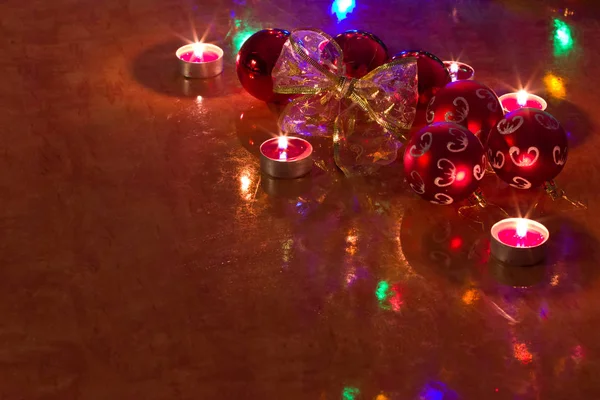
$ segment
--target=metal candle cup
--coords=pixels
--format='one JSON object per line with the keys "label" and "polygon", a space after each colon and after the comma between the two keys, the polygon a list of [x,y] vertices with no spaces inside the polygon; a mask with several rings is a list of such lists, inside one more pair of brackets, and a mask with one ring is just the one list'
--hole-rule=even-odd
{"label": "metal candle cup", "polygon": [[548,229],[540,223],[532,220],[521,218],[509,218],[500,221],[493,225],[491,229],[491,254],[500,261],[506,264],[517,266],[525,266],[537,264],[545,258],[546,252],[546,245],[550,235]]}
{"label": "metal candle cup", "polygon": [[500,102],[502,106],[506,113],[508,113],[521,108],[534,108],[539,109],[543,111],[547,108],[547,102],[541,97],[534,94],[529,93],[523,90],[512,93],[505,94],[499,97]]}
{"label": "metal candle cup", "polygon": [[464,63],[453,61],[443,61],[444,65],[448,71],[453,82],[459,80],[474,80],[474,69],[469,65]]}
{"label": "metal candle cup", "polygon": [[216,45],[204,43],[196,43],[183,46],[176,51],[176,55],[179,61],[182,75],[188,78],[209,78],[219,75],[223,70],[223,50]]}
{"label": "metal candle cup", "polygon": [[312,154],[314,149],[309,142],[303,139],[295,137],[280,136],[263,142],[260,147],[260,160],[261,170],[268,175],[277,178],[291,179],[300,177],[306,175],[311,171],[313,164]]}

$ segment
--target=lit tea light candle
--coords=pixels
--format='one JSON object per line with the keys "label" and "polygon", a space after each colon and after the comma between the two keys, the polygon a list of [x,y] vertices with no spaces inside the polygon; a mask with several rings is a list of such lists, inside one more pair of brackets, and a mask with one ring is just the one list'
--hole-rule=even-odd
{"label": "lit tea light candle", "polygon": [[452,82],[459,80],[474,80],[474,69],[470,65],[463,63],[455,61],[443,61],[444,64],[450,75]]}
{"label": "lit tea light candle", "polygon": [[181,69],[181,73],[186,77],[191,78],[209,78],[219,75],[223,70],[223,50],[216,45],[204,43],[193,43],[181,47],[177,50],[176,55],[179,61]]}
{"label": "lit tea light candle", "polygon": [[312,155],[313,151],[312,145],[308,141],[296,137],[281,136],[269,139],[261,144],[260,149],[261,157],[260,155],[261,170],[265,173],[276,178],[297,178],[307,174],[311,171],[313,163]]}
{"label": "lit tea light candle", "polygon": [[506,113],[508,113],[521,108],[534,108],[539,109],[543,111],[547,108],[547,102],[541,97],[534,94],[529,93],[524,90],[520,90],[520,91],[503,95],[499,97],[499,99]]}
{"label": "lit tea light candle", "polygon": [[523,218],[510,218],[499,221],[491,227],[491,254],[499,260],[507,264],[518,266],[535,265],[544,259],[546,251],[546,244],[550,236],[547,228],[539,222]]}

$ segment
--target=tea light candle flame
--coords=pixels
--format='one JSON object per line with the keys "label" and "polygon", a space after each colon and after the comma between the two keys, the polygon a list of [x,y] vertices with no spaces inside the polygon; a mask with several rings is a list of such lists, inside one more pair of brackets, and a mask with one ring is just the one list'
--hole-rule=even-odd
{"label": "tea light candle flame", "polygon": [[282,136],[278,137],[278,148],[281,150],[286,150],[288,146],[288,140],[286,136]]}
{"label": "tea light candle flame", "polygon": [[521,91],[517,92],[517,103],[522,107],[526,105],[528,100],[529,96],[528,92],[524,90],[519,90]]}
{"label": "tea light candle flame", "polygon": [[194,43],[192,46],[193,53],[195,57],[199,58],[203,58],[204,49],[204,45],[201,43]]}
{"label": "tea light candle flame", "polygon": [[523,238],[527,236],[528,228],[528,224],[526,220],[527,219],[520,219],[517,221],[516,228],[516,233],[518,237]]}
{"label": "tea light candle flame", "polygon": [[459,69],[458,63],[454,62],[450,65],[450,72],[454,74],[458,73]]}

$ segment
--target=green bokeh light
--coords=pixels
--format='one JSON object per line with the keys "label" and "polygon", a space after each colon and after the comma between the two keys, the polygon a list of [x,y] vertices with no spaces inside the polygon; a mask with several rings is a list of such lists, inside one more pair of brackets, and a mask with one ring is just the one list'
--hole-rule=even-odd
{"label": "green bokeh light", "polygon": [[379,302],[384,302],[390,294],[389,291],[390,286],[388,282],[384,281],[380,281],[377,286],[375,294]]}
{"label": "green bokeh light", "polygon": [[345,387],[342,392],[342,399],[345,400],[355,400],[360,393],[360,389],[353,387]]}
{"label": "green bokeh light", "polygon": [[572,35],[571,28],[564,22],[555,18],[553,22],[554,24],[554,55],[558,57],[567,55],[573,49],[574,45],[574,40]]}
{"label": "green bokeh light", "polygon": [[235,53],[237,53],[241,47],[249,37],[250,37],[257,31],[253,29],[245,29],[239,31],[234,34],[232,41],[233,48]]}

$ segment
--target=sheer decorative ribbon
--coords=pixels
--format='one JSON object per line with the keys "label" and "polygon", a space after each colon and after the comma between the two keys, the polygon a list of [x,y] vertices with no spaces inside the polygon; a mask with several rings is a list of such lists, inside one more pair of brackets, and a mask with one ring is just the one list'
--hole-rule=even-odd
{"label": "sheer decorative ribbon", "polygon": [[279,120],[279,128],[285,133],[312,136],[333,136],[336,163],[346,174],[370,172],[369,165],[384,165],[393,162],[396,157],[396,146],[394,138],[404,141],[415,117],[418,94],[417,89],[417,69],[416,58],[407,58],[396,60],[379,67],[360,79],[348,78],[344,76],[345,69],[342,51],[338,44],[327,34],[315,29],[300,29],[292,32],[284,46],[272,74],[275,92],[287,94],[303,94],[286,106]]}

